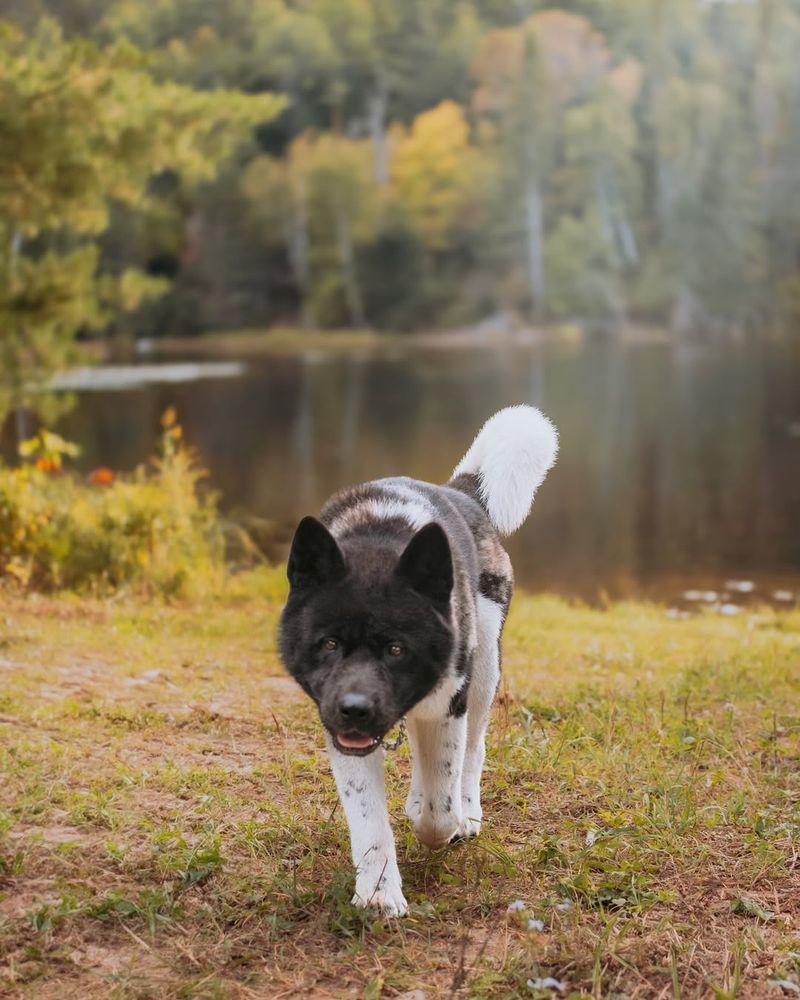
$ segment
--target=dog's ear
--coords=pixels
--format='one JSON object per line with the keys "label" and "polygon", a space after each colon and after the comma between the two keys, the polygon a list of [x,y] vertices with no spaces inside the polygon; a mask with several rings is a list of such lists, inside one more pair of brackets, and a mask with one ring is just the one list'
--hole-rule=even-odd
{"label": "dog's ear", "polygon": [[438,604],[446,604],[449,600],[453,585],[453,566],[451,552],[447,537],[441,526],[435,522],[427,525],[418,531],[411,540],[401,556],[395,573],[418,593]]}
{"label": "dog's ear", "polygon": [[296,530],[292,544],[287,567],[287,574],[291,587],[299,589],[336,582],[345,575],[346,569],[343,556],[336,541],[324,525],[314,517],[308,516],[302,519]]}

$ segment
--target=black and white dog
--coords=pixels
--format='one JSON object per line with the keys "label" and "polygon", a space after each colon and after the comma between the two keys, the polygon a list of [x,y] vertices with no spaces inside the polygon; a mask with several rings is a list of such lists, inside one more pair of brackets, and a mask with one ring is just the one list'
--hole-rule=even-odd
{"label": "black and white dog", "polygon": [[480,780],[485,755],[484,737],[500,674],[500,639],[512,591],[512,568],[497,533],[511,533],[526,519],[536,491],[557,456],[557,433],[548,419],[534,407],[518,406],[499,411],[485,424],[445,487],[403,477],[368,482],[333,495],[318,519],[306,516],[297,527],[288,563],[290,594],[280,622],[280,651],[287,669],[318,706],[335,779],[349,826],[356,881],[354,903],[397,916],[407,911],[385,799],[383,737],[405,716],[413,757],[413,773],[405,810],[421,843],[434,847],[479,833],[481,823]]}

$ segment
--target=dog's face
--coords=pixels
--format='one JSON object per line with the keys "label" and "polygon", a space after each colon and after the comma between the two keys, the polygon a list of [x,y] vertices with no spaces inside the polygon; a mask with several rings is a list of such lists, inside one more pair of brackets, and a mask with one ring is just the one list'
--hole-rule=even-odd
{"label": "dog's face", "polygon": [[287,566],[291,591],[280,622],[280,651],[287,669],[316,703],[323,723],[342,752],[357,755],[372,753],[383,737],[414,705],[431,692],[446,670],[454,643],[450,621],[450,600],[453,584],[453,563],[446,535],[439,525],[431,523],[415,534],[399,557],[388,542],[350,540],[341,548],[322,523],[308,516],[298,525]]}

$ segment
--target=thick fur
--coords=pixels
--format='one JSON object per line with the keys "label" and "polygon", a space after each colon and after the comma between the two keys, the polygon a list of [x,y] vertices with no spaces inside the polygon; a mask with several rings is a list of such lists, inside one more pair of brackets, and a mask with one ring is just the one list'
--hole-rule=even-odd
{"label": "thick fur", "polygon": [[380,479],[333,495],[317,519],[307,516],[297,528],[288,565],[290,594],[280,622],[280,651],[287,669],[319,707],[334,775],[349,827],[356,882],[354,902],[397,916],[407,911],[384,793],[382,737],[405,716],[413,755],[412,779],[405,809],[421,842],[432,847],[479,833],[482,817],[480,789],[486,727],[500,675],[500,640],[513,586],[512,566],[498,536],[517,528],[528,514],[535,493],[555,459],[558,441],[553,425],[535,408],[520,405],[496,413],[484,426],[445,487],[405,478]]}

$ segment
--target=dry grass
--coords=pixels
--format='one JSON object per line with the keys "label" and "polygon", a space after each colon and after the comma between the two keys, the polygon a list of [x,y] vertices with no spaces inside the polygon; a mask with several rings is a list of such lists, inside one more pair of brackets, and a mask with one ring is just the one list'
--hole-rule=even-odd
{"label": "dry grass", "polygon": [[[211,604],[198,606],[0,596],[0,989],[15,997],[394,997],[421,988],[427,997],[531,997],[551,994],[528,984],[552,975],[575,997],[751,997],[791,995],[800,977],[800,614],[764,611],[730,620],[707,616],[675,623],[654,607],[621,605],[600,613],[546,598],[517,597],[505,645],[505,691],[496,709],[488,762],[484,834],[470,844],[430,854],[415,843],[402,813],[408,751],[393,755],[388,766],[390,799],[411,915],[400,923],[383,922],[354,910],[346,834],[313,712],[282,674],[273,643],[282,583],[267,570],[234,583]],[[506,913],[517,898],[525,908]]]}

